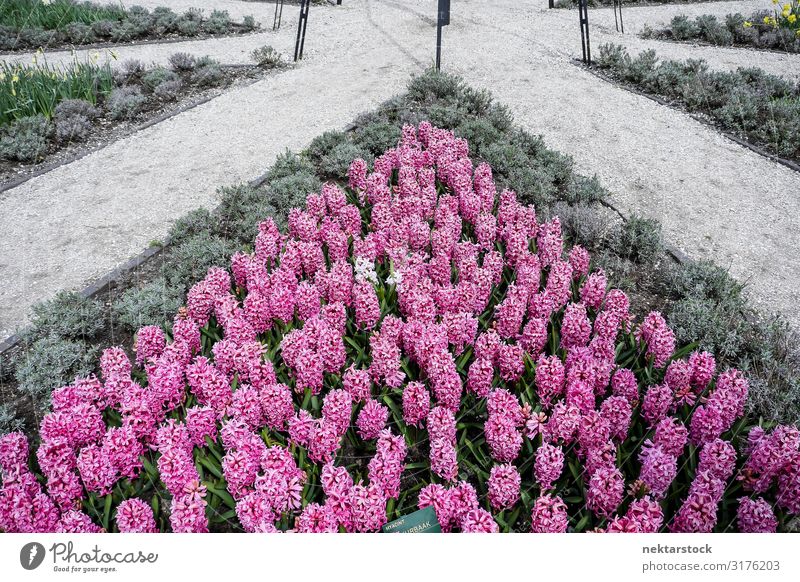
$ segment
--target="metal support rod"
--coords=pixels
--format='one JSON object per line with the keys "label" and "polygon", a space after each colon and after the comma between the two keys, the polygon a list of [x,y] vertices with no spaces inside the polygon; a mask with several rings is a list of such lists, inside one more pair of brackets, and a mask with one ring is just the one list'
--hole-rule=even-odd
{"label": "metal support rod", "polygon": [[[614,0],[613,7],[614,8],[615,24],[616,31],[624,34],[624,24],[622,14],[622,8],[623,0]],[[617,10],[619,13],[619,18],[617,15]]]}
{"label": "metal support rod", "polygon": [[436,70],[439,71],[441,67],[441,55],[442,33],[442,26],[441,17],[437,21],[437,33],[436,56]]}
{"label": "metal support rod", "polygon": [[273,30],[279,30],[281,25],[282,17],[282,13],[284,5],[284,0],[276,0],[275,7],[275,12],[273,24]]}
{"label": "metal support rod", "polygon": [[303,58],[304,43],[307,25],[308,15],[311,0],[301,0],[299,21],[296,42],[294,57],[295,62]]}
{"label": "metal support rod", "polygon": [[551,9],[555,8],[554,7],[554,0],[549,0],[548,8]]}
{"label": "metal support rod", "polygon": [[584,64],[591,64],[591,56],[589,32],[588,7],[588,0],[578,0],[579,14],[579,22],[581,30],[582,55]]}

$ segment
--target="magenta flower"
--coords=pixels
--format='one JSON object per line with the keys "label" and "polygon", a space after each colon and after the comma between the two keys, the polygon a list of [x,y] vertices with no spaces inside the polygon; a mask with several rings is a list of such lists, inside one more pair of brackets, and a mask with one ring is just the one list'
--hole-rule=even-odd
{"label": "magenta flower", "polygon": [[494,368],[491,360],[486,358],[476,358],[470,366],[468,374],[468,381],[467,385],[470,391],[474,392],[479,397],[486,397],[491,390],[494,376]]}
{"label": "magenta flower", "polygon": [[650,494],[656,499],[662,499],[665,495],[669,487],[675,478],[678,470],[676,457],[668,454],[662,450],[657,446],[643,447],[639,455],[639,459],[642,464],[640,476],[641,481],[646,485]]}
{"label": "magenta flower", "polygon": [[369,399],[359,413],[356,422],[359,435],[363,440],[371,440],[376,438],[386,425],[390,414],[389,408],[373,399]]}
{"label": "magenta flower", "polygon": [[62,514],[55,529],[56,533],[99,533],[103,531],[101,527],[92,522],[91,518],[86,514],[78,510],[71,510]]}
{"label": "magenta flower", "polygon": [[336,533],[338,530],[338,523],[334,512],[327,506],[314,503],[309,503],[303,510],[296,520],[296,530],[300,533]]}
{"label": "magenta flower", "polygon": [[342,435],[332,423],[321,421],[317,421],[314,427],[310,432],[308,440],[308,448],[309,458],[313,461],[326,463],[332,460],[334,454],[338,451]]}
{"label": "magenta flower", "polygon": [[667,325],[662,315],[658,312],[653,311],[649,314],[642,323],[637,333],[637,339],[647,346],[647,355],[653,357],[653,362],[656,367],[660,368],[664,366],[675,350],[675,340],[673,332]]}
{"label": "magenta flower", "polygon": [[718,439],[706,443],[700,451],[698,468],[697,469],[698,473],[707,472],[715,478],[725,481],[733,475],[736,463],[736,452],[731,443]]}
{"label": "magenta flower", "polygon": [[653,440],[654,444],[667,454],[677,458],[682,454],[688,440],[688,431],[683,423],[675,417],[668,417],[663,419],[656,425]]}
{"label": "magenta flower", "polygon": [[166,336],[163,330],[157,326],[144,326],[136,333],[136,344],[135,348],[137,365],[141,365],[146,362],[161,355],[166,345]]}
{"label": "magenta flower", "polygon": [[329,391],[323,400],[322,415],[324,422],[328,425],[339,435],[343,435],[349,427],[352,413],[352,397],[348,391],[341,389]]}
{"label": "magenta flower", "polygon": [[564,453],[561,447],[554,446],[544,442],[537,450],[534,466],[534,475],[542,490],[545,491],[552,489],[554,484],[560,477],[563,470],[564,462]]}
{"label": "magenta flower", "polygon": [[573,277],[577,279],[588,274],[589,271],[590,257],[589,253],[586,249],[579,245],[574,245],[570,251],[569,256],[569,262],[572,268],[573,273]]}
{"label": "magenta flower", "polygon": [[411,426],[420,426],[422,421],[429,415],[431,404],[430,395],[423,383],[417,382],[410,382],[406,386],[403,392],[402,400],[404,421]]}
{"label": "magenta flower", "polygon": [[586,495],[586,506],[597,515],[606,517],[611,515],[617,508],[623,500],[624,492],[624,482],[623,477],[618,469],[610,467],[600,467],[594,473],[589,482]]}
{"label": "magenta flower", "polygon": [[362,485],[355,485],[351,490],[352,531],[357,532],[377,532],[386,522],[386,501],[377,485],[364,486]]}
{"label": "magenta flower", "polygon": [[753,499],[745,497],[739,498],[739,506],[737,512],[737,521],[740,532],[749,533],[773,533],[777,531],[778,522],[771,506],[762,498]]}
{"label": "magenta flower", "polygon": [[461,520],[460,525],[462,533],[498,533],[499,527],[489,512],[483,509],[470,509]]}
{"label": "magenta flower", "polygon": [[153,514],[152,508],[146,503],[140,499],[136,498],[132,498],[121,501],[116,510],[116,523],[120,532],[125,533],[157,533],[158,531]]}
{"label": "magenta flower", "polygon": [[603,302],[606,293],[607,281],[605,274],[601,269],[588,276],[580,290],[580,294],[581,302],[587,306],[595,310],[599,310]]}
{"label": "magenta flower", "polygon": [[351,396],[354,402],[368,400],[371,395],[371,379],[367,370],[356,369],[351,366],[344,374],[342,379],[344,388]]}
{"label": "magenta flower", "polygon": [[566,505],[559,496],[543,495],[535,501],[531,517],[531,533],[566,533],[569,523],[569,519]]}
{"label": "magenta flower", "polygon": [[631,370],[622,368],[615,372],[612,378],[612,394],[624,397],[634,406],[639,403],[639,393],[638,384],[635,376]]}
{"label": "magenta flower", "polygon": [[369,479],[371,483],[378,486],[386,499],[396,498],[400,495],[401,476],[404,470],[407,451],[404,437],[399,435],[393,435],[389,429],[381,430],[376,447],[376,453],[369,463]]}
{"label": "magenta flower", "polygon": [[571,303],[565,308],[561,331],[561,345],[562,349],[567,350],[574,347],[585,347],[589,341],[592,329],[591,323],[587,315],[585,306],[579,303]]}
{"label": "magenta flower", "polygon": [[367,164],[363,159],[357,158],[351,164],[348,170],[349,187],[354,190],[366,190],[367,186]]}
{"label": "magenta flower", "polygon": [[515,467],[510,464],[504,464],[502,465],[494,465],[491,470],[488,482],[488,494],[490,503],[494,509],[499,510],[509,509],[515,505],[519,499],[521,480],[521,476]]}
{"label": "magenta flower", "polygon": [[655,425],[666,417],[673,403],[673,393],[667,384],[659,384],[649,387],[645,394],[641,411],[642,416],[648,423],[651,427]]}
{"label": "magenta flower", "polygon": [[490,415],[484,426],[485,436],[488,445],[493,459],[502,463],[509,463],[516,459],[520,452],[523,442],[522,433],[518,430],[516,422],[512,416],[505,414],[496,414]]}
{"label": "magenta flower", "polygon": [[707,352],[694,352],[690,355],[689,364],[692,370],[691,383],[700,393],[706,389],[714,375],[716,364],[714,357]]}
{"label": "magenta flower", "polygon": [[630,503],[626,516],[636,527],[636,531],[642,533],[655,533],[659,532],[663,524],[664,519],[663,512],[660,505],[649,496],[645,496]]}
{"label": "magenta flower", "polygon": [[600,414],[609,424],[611,438],[618,441],[623,441],[627,436],[631,421],[633,412],[630,402],[624,396],[611,396],[605,399],[601,405]]}
{"label": "magenta flower", "polygon": [[536,383],[538,396],[544,407],[549,408],[554,400],[563,395],[565,386],[565,369],[560,359],[556,356],[549,356],[541,355],[537,362],[535,379]]}

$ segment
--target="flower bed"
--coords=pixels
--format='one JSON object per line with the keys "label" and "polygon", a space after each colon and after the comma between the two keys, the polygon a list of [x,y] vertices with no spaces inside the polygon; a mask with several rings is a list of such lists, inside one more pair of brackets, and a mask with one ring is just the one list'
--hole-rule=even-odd
{"label": "flower bed", "polygon": [[52,117],[59,102],[71,99],[80,99],[94,105],[104,95],[110,93],[113,87],[113,76],[111,68],[107,65],[98,65],[91,62],[81,63],[77,61],[66,67],[52,67],[44,63],[31,66],[13,65],[6,62],[0,63],[0,125],[5,125],[23,118],[41,115]]}
{"label": "flower bed", "polygon": [[654,95],[666,98],[689,111],[707,116],[719,127],[756,145],[779,157],[800,162],[800,88],[794,83],[756,68],[740,68],[734,72],[719,72],[709,70],[707,63],[701,60],[673,61],[658,61],[655,51],[645,51],[632,58],[621,45],[600,45],[597,65],[622,82]]}
{"label": "flower bed", "polygon": [[214,10],[207,18],[200,9],[191,9],[180,15],[165,7],[159,7],[152,10],[136,6],[127,9],[115,4],[104,5],[73,0],[6,0],[0,6],[0,50],[9,51],[93,44],[103,42],[121,43],[146,38],[159,38],[227,35],[253,31],[259,27],[252,16],[245,17],[241,23],[232,22],[227,12]]}
{"label": "flower bed", "polygon": [[64,68],[38,64],[31,66],[0,64],[0,173],[5,176],[19,176],[20,164],[37,164],[64,149],[74,149],[90,141],[94,143],[111,137],[119,126],[127,122],[144,119],[190,97],[214,88],[228,85],[238,79],[259,74],[257,67],[224,67],[209,57],[197,57],[184,53],[177,53],[170,58],[170,67],[155,66],[147,67],[138,61],[127,61],[116,73],[107,65],[77,62]]}
{"label": "flower bed", "polygon": [[579,245],[567,250],[558,217],[543,221],[509,189],[497,192],[491,166],[471,163],[468,142],[425,122],[404,128],[399,146],[376,158],[371,169],[359,158],[350,165],[348,189],[330,183],[289,213],[286,235],[271,218],[261,222],[251,251],[234,254],[229,271],[214,267],[190,290],[168,337],[159,326],[146,326],[137,333],[134,363],[121,348],[107,348],[100,358],[101,378],[83,378],[52,393],[52,411],[41,420],[39,449],[30,457],[25,437],[15,432],[0,440],[3,481],[0,528],[9,531],[203,531],[229,528],[250,531],[376,531],[390,519],[432,505],[445,531],[775,531],[800,510],[800,431],[790,426],[761,426],[744,412],[749,384],[737,369],[718,370],[711,354],[676,347],[674,334],[657,311],[634,325],[625,293],[608,288],[604,273],[590,270],[590,254]]}
{"label": "flower bed", "polygon": [[694,42],[699,41],[720,46],[738,46],[792,52],[800,52],[800,22],[798,18],[800,6],[796,3],[784,5],[790,9],[773,13],[765,11],[758,12],[746,18],[740,13],[726,15],[724,23],[713,15],[701,15],[692,20],[683,14],[674,17],[667,28],[654,30],[646,26],[641,35],[644,38],[667,39],[684,42]]}
{"label": "flower bed", "polygon": [[[655,6],[669,4],[689,4],[706,2],[726,1],[724,0],[626,0],[623,2],[625,6]],[[591,7],[610,7],[614,5],[614,0],[589,0],[587,4]],[[578,0],[555,0],[555,8],[570,8],[578,5]]]}

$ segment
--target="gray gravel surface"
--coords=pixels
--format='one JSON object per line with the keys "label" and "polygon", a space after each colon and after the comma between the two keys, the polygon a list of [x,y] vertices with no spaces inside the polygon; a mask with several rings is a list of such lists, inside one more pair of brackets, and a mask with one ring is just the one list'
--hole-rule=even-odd
{"label": "gray gravel surface", "polygon": [[[403,90],[408,77],[433,62],[435,0],[346,0],[342,7],[312,6],[304,61],[300,65],[245,88],[234,89],[210,102],[28,182],[0,196],[0,338],[24,323],[30,306],[64,288],[78,288],[143,249],[151,240],[163,237],[172,221],[194,207],[216,204],[215,187],[251,178],[264,171],[284,148],[301,148],[323,130],[343,127],[351,118]],[[546,1],[461,0],[453,3],[452,24],[445,29],[444,68],[463,75],[469,83],[492,90],[498,100],[510,106],[519,124],[544,136],[549,146],[572,155],[580,172],[597,175],[613,193],[613,202],[627,213],[638,212],[662,220],[667,238],[690,256],[714,258],[747,284],[752,296],[763,309],[781,311],[797,325],[795,282],[799,276],[800,175],[737,145],[690,117],[604,82],[571,63],[581,48],[576,11],[546,10]],[[282,31],[237,38],[119,48],[118,57],[162,62],[176,50],[211,54],[226,62],[241,62],[253,47],[268,43],[288,55],[294,44],[296,7],[287,4]],[[635,49],[652,45],[672,56],[707,58],[717,69],[756,64],[777,73],[786,67],[769,53],[642,41],[631,34],[615,34],[611,10],[591,10],[594,45],[614,40]],[[686,11],[723,13],[756,9],[762,2],[719,3],[625,9],[628,26]],[[247,14],[262,9],[271,17],[271,5],[217,0],[212,5]],[[189,6],[190,0],[153,0],[152,4]]]}

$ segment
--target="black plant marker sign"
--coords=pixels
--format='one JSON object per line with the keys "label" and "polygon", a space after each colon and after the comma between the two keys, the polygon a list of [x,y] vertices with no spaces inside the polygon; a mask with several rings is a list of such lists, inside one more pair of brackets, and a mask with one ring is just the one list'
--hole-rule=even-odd
{"label": "black plant marker sign", "polygon": [[579,21],[581,32],[581,37],[583,61],[586,64],[591,64],[591,58],[589,32],[588,7],[588,0],[578,0],[579,14]]}
{"label": "black plant marker sign", "polygon": [[437,29],[436,63],[436,71],[440,70],[441,66],[442,31],[443,26],[449,25],[450,21],[450,0],[438,0]]}

